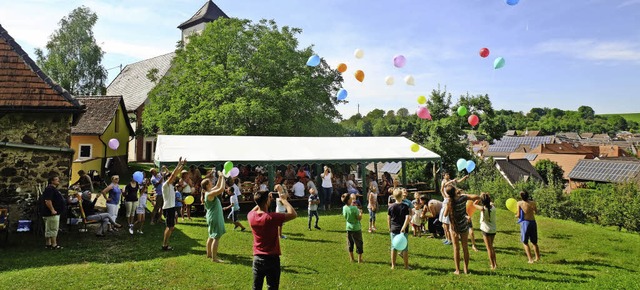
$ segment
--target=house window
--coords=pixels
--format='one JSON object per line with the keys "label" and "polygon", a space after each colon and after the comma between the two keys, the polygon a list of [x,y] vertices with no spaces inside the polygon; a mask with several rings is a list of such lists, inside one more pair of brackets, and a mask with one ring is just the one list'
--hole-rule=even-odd
{"label": "house window", "polygon": [[81,144],[79,148],[79,159],[87,159],[92,157],[92,145],[90,144]]}
{"label": "house window", "polygon": [[115,127],[114,130],[115,133],[119,133],[119,110],[117,110],[115,115],[114,126]]}

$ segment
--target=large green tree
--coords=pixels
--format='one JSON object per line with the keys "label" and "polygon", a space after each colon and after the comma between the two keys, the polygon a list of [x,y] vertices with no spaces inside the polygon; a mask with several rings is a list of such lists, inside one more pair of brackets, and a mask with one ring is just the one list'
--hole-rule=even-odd
{"label": "large green tree", "polygon": [[36,61],[42,70],[50,77],[71,93],[75,95],[96,95],[104,93],[107,74],[106,70],[101,63],[104,52],[96,42],[92,30],[98,19],[97,15],[86,7],[82,6],[75,9],[67,16],[60,20],[58,29],[54,31],[46,45],[46,53],[40,48],[35,49]]}
{"label": "large green tree", "polygon": [[171,68],[149,95],[149,103],[144,112],[145,130],[169,134],[267,135],[282,136],[324,136],[340,134],[342,128],[336,122],[341,116],[334,106],[339,102],[334,95],[341,85],[342,78],[338,72],[332,69],[323,61],[316,67],[309,67],[304,64],[313,53],[311,46],[299,49],[296,36],[301,33],[301,29],[286,27],[279,28],[274,21],[263,20],[257,23],[236,19],[219,19],[207,25],[202,34],[191,36],[187,45],[178,49]]}

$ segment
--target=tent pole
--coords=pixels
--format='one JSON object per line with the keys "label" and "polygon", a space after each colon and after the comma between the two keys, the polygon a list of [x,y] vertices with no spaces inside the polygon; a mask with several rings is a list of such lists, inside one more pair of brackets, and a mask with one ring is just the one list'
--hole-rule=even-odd
{"label": "tent pole", "polygon": [[365,193],[368,194],[368,180],[366,174],[366,163],[364,162],[362,162],[360,168],[360,172],[362,183],[362,194],[365,195]]}
{"label": "tent pole", "polygon": [[401,171],[402,173],[402,180],[401,180],[404,187],[407,187],[406,170],[406,162],[402,161]]}
{"label": "tent pole", "polygon": [[270,164],[266,167],[268,167],[268,175],[269,187],[268,189],[269,191],[274,188],[275,170],[274,165],[272,164]]}

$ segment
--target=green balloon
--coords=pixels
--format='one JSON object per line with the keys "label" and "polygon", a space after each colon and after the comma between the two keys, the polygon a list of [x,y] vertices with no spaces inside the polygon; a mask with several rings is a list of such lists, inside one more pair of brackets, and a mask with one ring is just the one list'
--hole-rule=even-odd
{"label": "green balloon", "polygon": [[234,165],[231,161],[227,161],[226,163],[225,161],[224,168],[224,172],[227,173],[231,171],[232,168],[233,170]]}
{"label": "green balloon", "polygon": [[460,106],[457,110],[458,115],[464,117],[468,112],[466,107],[464,106]]}
{"label": "green balloon", "polygon": [[499,57],[494,60],[494,69],[499,69],[503,67],[504,67],[505,63],[505,59],[501,57]]}

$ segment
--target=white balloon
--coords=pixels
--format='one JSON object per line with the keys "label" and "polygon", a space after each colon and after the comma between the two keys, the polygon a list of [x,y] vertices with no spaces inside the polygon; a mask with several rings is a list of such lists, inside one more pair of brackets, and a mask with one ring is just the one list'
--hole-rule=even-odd
{"label": "white balloon", "polygon": [[394,78],[391,76],[387,76],[385,79],[385,80],[386,85],[390,85],[389,86],[394,84]]}
{"label": "white balloon", "polygon": [[415,84],[415,80],[414,80],[413,76],[409,75],[407,75],[404,80],[407,85],[409,85],[413,86]]}
{"label": "white balloon", "polygon": [[364,51],[361,49],[356,49],[354,53],[355,57],[359,59],[363,58],[364,55]]}

